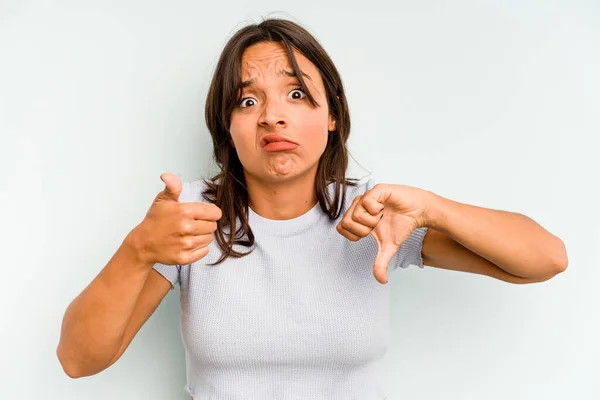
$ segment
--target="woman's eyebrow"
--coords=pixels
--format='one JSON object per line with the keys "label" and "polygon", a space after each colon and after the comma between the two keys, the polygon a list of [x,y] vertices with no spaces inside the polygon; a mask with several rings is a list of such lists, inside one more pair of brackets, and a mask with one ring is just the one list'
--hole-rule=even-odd
{"label": "woman's eyebrow", "polygon": [[[297,77],[297,76],[293,71],[289,71],[284,69],[283,69],[278,72],[277,76]],[[250,79],[242,82],[242,88],[246,88],[250,86],[256,82],[256,78],[252,78]],[[306,73],[304,71],[300,71],[301,75],[306,78],[312,82],[312,78]]]}

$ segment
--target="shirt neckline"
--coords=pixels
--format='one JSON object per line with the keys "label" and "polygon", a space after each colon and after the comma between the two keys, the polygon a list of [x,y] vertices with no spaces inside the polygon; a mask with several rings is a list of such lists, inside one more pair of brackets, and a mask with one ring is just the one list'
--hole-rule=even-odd
{"label": "shirt neckline", "polygon": [[317,202],[312,208],[303,214],[297,217],[289,219],[281,220],[268,219],[258,214],[248,205],[248,221],[251,229],[256,233],[258,232],[273,236],[288,236],[300,233],[314,226],[316,221],[325,214],[321,209],[319,202]]}

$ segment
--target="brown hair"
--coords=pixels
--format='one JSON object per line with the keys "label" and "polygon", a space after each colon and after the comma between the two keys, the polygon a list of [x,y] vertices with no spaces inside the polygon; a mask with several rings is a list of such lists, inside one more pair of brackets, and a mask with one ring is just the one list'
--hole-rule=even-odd
{"label": "brown hair", "polygon": [[[241,59],[246,48],[261,42],[280,42],[286,49],[291,66],[310,102],[315,107],[319,106],[307,88],[293,53],[293,49],[301,53],[316,66],[320,73],[324,84],[329,110],[336,122],[335,130],[329,132],[327,146],[319,161],[315,183],[316,194],[321,208],[333,221],[339,217],[345,200],[346,185],[355,186],[357,180],[345,177],[348,164],[348,152],[346,144],[350,131],[350,117],[341,78],[334,64],[326,52],[318,42],[306,29],[291,21],[280,19],[267,19],[260,23],[249,25],[237,31],[225,45],[216,67],[206,100],[205,119],[213,141],[213,157],[221,172],[206,182],[207,188],[203,193],[204,198],[222,209],[222,218],[218,221],[215,236],[218,244],[222,251],[222,255],[213,265],[219,264],[229,256],[239,258],[248,254],[253,250],[243,253],[233,250],[234,245],[253,247],[255,238],[248,223],[248,197],[242,165],[230,141],[229,129],[232,112],[239,99],[242,86],[242,72]],[[331,182],[335,185],[334,198],[330,198],[328,186]],[[224,228],[229,228],[229,234],[224,234]],[[239,217],[240,227],[236,226]]]}

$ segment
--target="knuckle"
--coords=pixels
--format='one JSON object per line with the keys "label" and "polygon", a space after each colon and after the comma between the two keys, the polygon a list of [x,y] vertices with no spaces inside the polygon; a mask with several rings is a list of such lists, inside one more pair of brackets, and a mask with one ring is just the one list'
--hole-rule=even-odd
{"label": "knuckle", "polygon": [[186,220],[180,220],[177,225],[176,229],[179,234],[187,234],[189,230],[190,223]]}
{"label": "knuckle", "polygon": [[181,214],[185,217],[191,217],[193,213],[193,211],[192,207],[189,206],[189,204],[183,204],[181,208]]}
{"label": "knuckle", "polygon": [[181,241],[182,247],[185,249],[189,249],[193,247],[194,245],[194,241],[192,237],[190,236],[186,236],[181,239]]}
{"label": "knuckle", "polygon": [[183,234],[191,234],[192,232],[193,226],[191,222],[186,220],[181,222],[180,229]]}
{"label": "knuckle", "polygon": [[341,222],[340,224],[342,228],[347,229],[349,229],[351,224],[350,225],[350,221],[346,218],[344,218]]}

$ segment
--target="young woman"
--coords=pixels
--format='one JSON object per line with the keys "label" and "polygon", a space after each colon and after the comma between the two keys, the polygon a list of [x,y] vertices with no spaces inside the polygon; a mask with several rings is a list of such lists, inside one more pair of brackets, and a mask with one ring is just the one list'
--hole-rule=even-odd
{"label": "young woman", "polygon": [[380,372],[389,337],[389,275],[394,269],[422,265],[487,275],[513,284],[545,281],[567,268],[567,255],[562,241],[524,215],[461,204],[415,187],[352,180],[346,177],[350,120],[342,80],[324,49],[305,29],[289,21],[272,19],[240,29],[227,43],[216,68],[206,104],[206,122],[213,139],[214,157],[221,173],[211,179],[182,183],[174,174],[162,174],[165,189],[157,195],[144,220],[129,233],[108,264],[66,310],[57,354],[66,373],[73,378],[95,374],[115,363],[170,289],[179,283],[181,290],[181,329],[186,351],[188,395],[201,399],[383,399]]}

